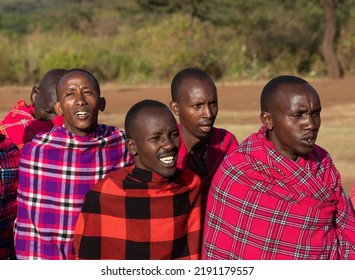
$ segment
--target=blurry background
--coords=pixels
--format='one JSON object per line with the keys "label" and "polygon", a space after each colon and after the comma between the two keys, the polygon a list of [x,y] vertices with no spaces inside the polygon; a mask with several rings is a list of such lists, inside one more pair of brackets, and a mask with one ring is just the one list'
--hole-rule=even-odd
{"label": "blurry background", "polygon": [[318,77],[328,75],[335,77],[355,72],[355,0],[179,0],[0,0],[0,84],[31,84],[39,79],[49,68],[60,67],[67,68],[82,67],[94,73],[101,82],[118,82],[128,84],[169,82],[174,74],[180,69],[187,66],[196,66],[205,69],[217,80],[233,81],[268,78],[285,72],[305,76]]}

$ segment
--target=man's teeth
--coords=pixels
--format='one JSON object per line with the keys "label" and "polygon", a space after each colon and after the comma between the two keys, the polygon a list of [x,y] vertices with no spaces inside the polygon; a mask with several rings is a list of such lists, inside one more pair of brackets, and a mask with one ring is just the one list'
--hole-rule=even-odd
{"label": "man's teeth", "polygon": [[76,115],[79,116],[84,116],[88,115],[88,112],[76,112]]}
{"label": "man's teeth", "polygon": [[160,158],[160,162],[161,161],[166,164],[171,164],[173,162],[174,158],[173,156],[170,156],[166,157]]}

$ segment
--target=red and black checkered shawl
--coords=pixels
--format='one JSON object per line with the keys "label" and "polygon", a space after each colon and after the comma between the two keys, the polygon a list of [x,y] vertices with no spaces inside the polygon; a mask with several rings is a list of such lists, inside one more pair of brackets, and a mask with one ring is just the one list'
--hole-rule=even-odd
{"label": "red and black checkered shawl", "polygon": [[300,157],[298,161],[293,161],[285,157],[275,150],[274,146],[266,137],[266,130],[263,126],[258,133],[252,135],[243,142],[236,151],[223,161],[212,182],[207,204],[202,255],[202,259],[355,259],[355,221],[353,212],[340,184],[340,176],[327,152],[318,146],[315,146],[312,153],[305,157]]}
{"label": "red and black checkered shawl", "polygon": [[74,259],[166,259],[198,259],[200,248],[201,222],[201,183],[199,177],[189,170],[178,170],[173,178],[164,178],[154,173],[131,166],[113,172],[100,182],[88,193],[76,226],[74,237]]}
{"label": "red and black checkered shawl", "polygon": [[16,145],[14,145],[11,139],[5,137],[4,135],[0,134],[0,259],[14,258],[15,256],[14,241],[13,226],[16,216],[17,206],[16,199],[18,180],[18,172],[20,156],[20,153]]}

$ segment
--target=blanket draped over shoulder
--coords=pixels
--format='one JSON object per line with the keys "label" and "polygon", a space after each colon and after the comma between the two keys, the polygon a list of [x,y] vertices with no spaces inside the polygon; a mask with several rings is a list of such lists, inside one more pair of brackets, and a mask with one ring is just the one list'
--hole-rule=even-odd
{"label": "blanket draped over shoulder", "polygon": [[13,226],[16,215],[16,199],[18,179],[18,170],[20,157],[20,153],[17,147],[12,143],[11,139],[5,137],[4,135],[0,134],[0,259],[15,258],[14,241]]}
{"label": "blanket draped over shoulder", "polygon": [[55,124],[57,126],[61,126],[64,124],[64,120],[62,116],[58,116],[52,121],[39,121],[34,118],[34,109],[32,105],[26,105],[25,101],[19,100],[4,119],[0,123],[0,133],[1,133],[12,139],[13,143],[18,146],[21,152],[24,145],[32,140],[36,134],[43,132],[47,132],[51,130]]}
{"label": "blanket draped over shoulder", "polygon": [[[213,177],[224,157],[236,149],[238,145],[237,139],[233,134],[226,130],[219,128],[213,127],[210,136],[210,140],[207,146],[206,163],[206,173],[202,176],[200,176],[202,181],[202,198],[203,202],[206,201],[209,188]],[[186,148],[184,140],[180,133],[181,143],[181,147],[179,151],[178,159],[177,163],[177,167],[183,169],[189,168],[189,159],[188,152]]]}
{"label": "blanket draped over shoulder", "polygon": [[208,199],[202,256],[203,259],[355,259],[355,221],[353,212],[341,186],[340,176],[327,152],[318,146],[306,157],[300,157],[298,161],[293,161],[281,155],[266,138],[266,128],[262,127],[258,133],[252,135],[241,144],[236,152],[225,159],[214,177]]}
{"label": "blanket draped over shoulder", "polygon": [[111,171],[132,163],[132,158],[126,149],[124,133],[113,127],[99,124],[95,132],[87,136],[78,136],[69,132],[63,127],[55,127],[48,133],[37,135],[32,142],[25,145],[21,156],[19,172],[18,205],[18,215],[15,227],[15,236],[16,254],[19,259],[66,259],[71,258],[72,246],[72,239],[77,218],[80,212],[85,194],[89,191],[91,187]]}
{"label": "blanket draped over shoulder", "polygon": [[103,180],[96,184],[87,195],[77,223],[74,238],[74,259],[182,259],[198,259],[200,248],[201,224],[201,207],[200,178],[189,170],[180,171],[172,178],[164,178],[155,173],[132,166],[123,168],[111,173]]}

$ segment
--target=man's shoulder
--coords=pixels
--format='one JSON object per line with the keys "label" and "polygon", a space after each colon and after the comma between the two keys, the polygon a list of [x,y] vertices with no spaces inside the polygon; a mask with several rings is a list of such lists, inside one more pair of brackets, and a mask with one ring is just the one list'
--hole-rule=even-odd
{"label": "man's shoulder", "polygon": [[317,158],[320,162],[321,161],[326,158],[331,158],[331,157],[327,150],[326,150],[320,146],[316,145],[315,144],[312,152],[313,157]]}
{"label": "man's shoulder", "polygon": [[50,146],[50,144],[54,138],[55,139],[58,138],[58,135],[65,135],[61,132],[61,128],[59,127],[54,126],[50,131],[44,132],[40,132],[34,136],[34,138],[29,142],[24,144],[24,146],[22,152],[23,153],[35,147],[44,146]]}
{"label": "man's shoulder", "polygon": [[173,176],[173,181],[178,182],[185,182],[186,184],[195,186],[195,185],[199,186],[201,184],[201,180],[199,176],[193,171],[189,169],[177,169],[174,178]]}
{"label": "man's shoulder", "polygon": [[218,135],[225,136],[229,135],[227,136],[231,136],[235,137],[233,133],[223,128],[213,127],[212,129],[212,133]]}

